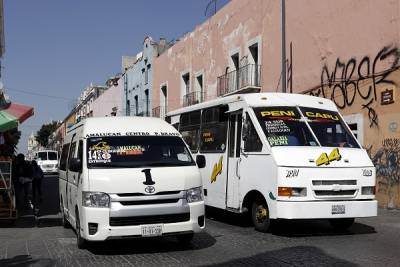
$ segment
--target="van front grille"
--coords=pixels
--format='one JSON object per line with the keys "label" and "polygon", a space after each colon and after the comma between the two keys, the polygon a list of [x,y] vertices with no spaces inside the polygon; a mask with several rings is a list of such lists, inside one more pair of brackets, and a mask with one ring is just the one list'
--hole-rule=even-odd
{"label": "van front grille", "polygon": [[[144,196],[148,196],[149,194],[139,193],[118,193],[120,194],[116,194],[120,197],[129,197]],[[182,191],[161,191],[163,192],[158,192],[154,194],[151,194],[152,195],[169,195],[178,194]]]}
{"label": "van front grille", "polygon": [[314,190],[316,196],[353,196],[355,194],[356,190],[342,190],[338,191],[324,190]]}
{"label": "van front grille", "polygon": [[159,215],[143,216],[121,217],[110,217],[110,226],[130,226],[148,224],[172,223],[188,221],[190,220],[190,213],[182,213],[180,214],[173,214]]}
{"label": "van front grille", "polygon": [[154,200],[147,200],[129,201],[120,201],[121,204],[125,206],[138,205],[142,205],[159,204],[167,204],[176,203],[180,200],[178,199],[156,199]]}
{"label": "van front grille", "polygon": [[334,184],[341,185],[357,185],[357,180],[313,180],[312,183],[314,186],[331,185],[336,185]]}

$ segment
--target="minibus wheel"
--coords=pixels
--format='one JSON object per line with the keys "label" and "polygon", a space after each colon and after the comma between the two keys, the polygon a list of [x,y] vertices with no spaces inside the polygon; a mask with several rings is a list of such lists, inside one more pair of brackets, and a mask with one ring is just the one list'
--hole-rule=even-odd
{"label": "minibus wheel", "polygon": [[80,231],[80,222],[79,213],[80,212],[76,211],[76,229],[77,241],[77,245],[79,249],[85,249],[87,246],[87,241],[83,238],[82,237]]}
{"label": "minibus wheel", "polygon": [[258,198],[253,201],[252,207],[252,211],[251,215],[253,224],[256,230],[262,232],[267,232],[270,226],[270,219],[268,206],[265,201],[265,200]]}
{"label": "minibus wheel", "polygon": [[355,220],[354,218],[341,218],[339,219],[330,219],[329,221],[332,227],[338,230],[346,230],[352,226]]}
{"label": "minibus wheel", "polygon": [[193,233],[189,233],[191,234],[187,234],[177,235],[178,242],[185,245],[190,244],[193,239],[194,235]]}

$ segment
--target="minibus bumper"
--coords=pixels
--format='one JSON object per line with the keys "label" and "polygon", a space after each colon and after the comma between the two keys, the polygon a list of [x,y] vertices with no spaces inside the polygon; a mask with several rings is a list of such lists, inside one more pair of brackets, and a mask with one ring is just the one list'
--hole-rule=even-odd
{"label": "minibus bumper", "polygon": [[276,212],[278,219],[321,219],[344,218],[372,217],[377,215],[377,210],[378,204],[377,200],[365,200],[361,201],[309,201],[305,202],[295,201],[277,201]]}
{"label": "minibus bumper", "polygon": [[[114,226],[110,226],[110,210],[107,208],[98,208],[82,207],[82,221],[81,226],[84,230],[82,234],[82,237],[90,241],[103,241],[109,239],[131,238],[142,237],[142,225]],[[176,235],[190,233],[197,233],[202,231],[205,227],[205,222],[204,201],[193,203],[189,203],[190,211],[190,220],[181,222],[171,223],[166,223],[162,224],[162,235]],[[89,225],[97,224],[97,231],[93,234],[89,234]]]}

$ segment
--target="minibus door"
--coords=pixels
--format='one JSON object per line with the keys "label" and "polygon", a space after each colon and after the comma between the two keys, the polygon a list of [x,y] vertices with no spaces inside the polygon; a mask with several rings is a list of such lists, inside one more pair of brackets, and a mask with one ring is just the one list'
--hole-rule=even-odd
{"label": "minibus door", "polygon": [[242,127],[242,111],[230,114],[229,118],[228,157],[228,174],[227,181],[227,198],[226,204],[228,208],[239,209],[239,188],[240,172],[239,174],[240,156],[241,135]]}

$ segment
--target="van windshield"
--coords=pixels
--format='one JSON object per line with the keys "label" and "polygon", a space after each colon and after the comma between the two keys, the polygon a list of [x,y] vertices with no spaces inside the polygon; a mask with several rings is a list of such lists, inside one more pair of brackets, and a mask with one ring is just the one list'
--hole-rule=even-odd
{"label": "van windshield", "polygon": [[57,153],[55,152],[48,152],[48,159],[51,160],[57,160]]}
{"label": "van windshield", "polygon": [[43,160],[41,161],[46,160],[47,160],[47,152],[38,152],[37,155],[37,160]]}
{"label": "van windshield", "polygon": [[88,138],[87,143],[87,164],[88,168],[124,168],[147,167],[162,167],[185,166],[191,166],[195,164],[189,152],[181,138],[173,136],[119,136],[117,137],[100,137]]}
{"label": "van windshield", "polygon": [[271,146],[318,146],[318,142],[316,141],[306,123],[305,123],[296,107],[264,107],[260,108],[254,108],[254,111],[266,136],[268,141]]}
{"label": "van windshield", "polygon": [[359,148],[359,145],[351,134],[341,118],[337,112],[319,109],[302,107],[300,109],[301,111],[307,119],[307,121],[315,135],[318,139],[321,145],[321,146],[332,147],[344,147]]}

